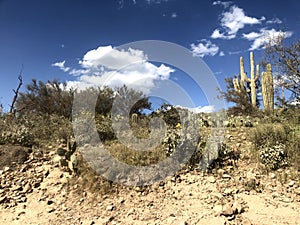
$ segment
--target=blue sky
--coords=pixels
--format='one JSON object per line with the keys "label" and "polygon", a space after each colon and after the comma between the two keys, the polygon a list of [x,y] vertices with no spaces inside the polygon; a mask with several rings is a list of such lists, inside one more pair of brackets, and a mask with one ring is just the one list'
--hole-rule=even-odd
{"label": "blue sky", "polygon": [[[223,89],[224,87],[224,78],[232,76],[239,73],[239,56],[245,57],[245,69],[249,72],[249,51],[254,51],[256,63],[261,60],[264,52],[263,47],[268,36],[276,36],[279,30],[285,31],[289,41],[293,42],[299,39],[300,16],[299,12],[300,4],[298,0],[275,1],[229,1],[167,0],[42,0],[0,0],[0,101],[7,110],[13,96],[12,89],[16,88],[18,82],[17,77],[22,65],[24,65],[23,78],[25,84],[30,82],[32,78],[45,81],[57,78],[61,81],[68,81],[71,86],[80,82],[90,83],[99,77],[106,76],[115,69],[115,61],[109,61],[113,57],[124,59],[129,64],[138,59],[144,63],[129,67],[119,74],[115,75],[111,81],[114,85],[123,82],[131,82],[147,91],[154,87],[158,81],[174,80],[187,91],[196,106],[204,106],[208,104],[204,99],[202,93],[192,83],[184,73],[170,65],[147,61],[147,52],[134,49],[122,52],[115,47],[136,41],[149,40],[161,40],[177,44],[191,51],[194,57],[202,58],[214,74]],[[106,52],[111,52],[111,57],[103,57]]]}

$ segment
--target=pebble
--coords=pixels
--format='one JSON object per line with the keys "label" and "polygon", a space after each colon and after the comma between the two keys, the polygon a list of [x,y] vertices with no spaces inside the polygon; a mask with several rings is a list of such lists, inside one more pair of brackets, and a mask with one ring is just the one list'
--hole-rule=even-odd
{"label": "pebble", "polygon": [[242,213],[243,209],[243,206],[238,202],[234,202],[232,206],[232,207],[235,213],[236,212],[238,214]]}
{"label": "pebble", "polygon": [[234,214],[234,211],[230,204],[225,204],[227,205],[224,205],[222,210],[221,215],[228,216],[230,216]]}
{"label": "pebble", "polygon": [[130,208],[130,209],[127,214],[127,216],[134,214],[135,210],[134,208]]}
{"label": "pebble", "polygon": [[222,178],[229,179],[231,178],[231,176],[227,174],[223,174],[222,177]]}
{"label": "pebble", "polygon": [[213,209],[217,214],[221,214],[223,209],[223,206],[221,205],[215,205],[213,208]]}
{"label": "pebble", "polygon": [[295,185],[295,181],[291,180],[293,181],[290,181],[288,185],[291,187],[293,187]]}
{"label": "pebble", "polygon": [[113,205],[108,205],[106,208],[107,211],[113,211],[115,208],[115,206]]}
{"label": "pebble", "polygon": [[210,176],[206,179],[211,183],[215,183],[216,180],[215,179],[213,176]]}
{"label": "pebble", "polygon": [[226,195],[228,195],[232,194],[233,190],[230,188],[226,188],[223,193]]}
{"label": "pebble", "polygon": [[2,196],[4,197],[0,197],[0,204],[6,201],[6,196]]}

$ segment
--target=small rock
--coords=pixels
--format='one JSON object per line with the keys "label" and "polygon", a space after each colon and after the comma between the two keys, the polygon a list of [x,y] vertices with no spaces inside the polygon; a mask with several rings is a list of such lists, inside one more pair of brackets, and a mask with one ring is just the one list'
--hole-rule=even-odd
{"label": "small rock", "polygon": [[48,200],[47,203],[47,205],[50,205],[54,203],[54,201],[52,200]]}
{"label": "small rock", "polygon": [[185,221],[181,221],[181,223],[180,221],[178,225],[187,225],[189,224]]}
{"label": "small rock", "polygon": [[12,187],[11,190],[12,191],[18,191],[22,190],[22,186],[16,185]]}
{"label": "small rock", "polygon": [[276,174],[274,173],[270,173],[270,177],[271,179],[275,179],[276,178]]}
{"label": "small rock", "polygon": [[4,203],[6,200],[6,196],[2,196],[4,197],[0,197],[0,204]]}
{"label": "small rock", "polygon": [[282,201],[282,202],[287,203],[291,203],[291,199],[286,197],[287,198],[283,198]]}
{"label": "small rock", "polygon": [[230,204],[225,204],[227,205],[224,205],[222,210],[221,215],[228,216],[230,216],[234,214],[234,211]]}
{"label": "small rock", "polygon": [[226,188],[223,193],[226,195],[228,195],[232,194],[233,190],[230,188]]}
{"label": "small rock", "polygon": [[213,209],[217,214],[221,214],[223,209],[223,206],[221,205],[215,205],[213,208]]}
{"label": "small rock", "polygon": [[293,187],[295,185],[295,181],[291,180],[293,181],[290,181],[288,185],[291,187]]}
{"label": "small rock", "polygon": [[213,176],[210,176],[206,179],[211,183],[215,183],[216,180],[215,179]]}
{"label": "small rock", "polygon": [[7,172],[10,170],[10,167],[6,167],[8,166],[4,167],[4,170],[2,171]]}
{"label": "small rock", "polygon": [[30,183],[27,183],[24,188],[23,191],[23,193],[29,193],[32,189],[30,188],[32,188]]}
{"label": "small rock", "polygon": [[242,205],[240,203],[236,202],[234,202],[232,206],[233,211],[237,213],[238,214],[242,213],[243,209]]}
{"label": "small rock", "polygon": [[113,205],[108,205],[106,208],[107,211],[113,211],[115,208],[115,206]]}
{"label": "small rock", "polygon": [[0,174],[1,176],[4,172],[4,170],[0,170]]}
{"label": "small rock", "polygon": [[222,178],[226,179],[230,179],[231,177],[231,176],[227,174],[223,174],[222,177]]}
{"label": "small rock", "polygon": [[122,198],[119,200],[120,204],[121,204],[125,203],[125,199],[123,198]]}
{"label": "small rock", "polygon": [[48,208],[47,211],[49,213],[51,213],[55,211],[55,208],[51,207],[52,208]]}
{"label": "small rock", "polygon": [[225,172],[225,170],[223,169],[218,169],[217,172],[218,175],[222,177]]}
{"label": "small rock", "polygon": [[127,216],[134,214],[135,210],[134,208],[130,208],[130,209],[127,214]]}

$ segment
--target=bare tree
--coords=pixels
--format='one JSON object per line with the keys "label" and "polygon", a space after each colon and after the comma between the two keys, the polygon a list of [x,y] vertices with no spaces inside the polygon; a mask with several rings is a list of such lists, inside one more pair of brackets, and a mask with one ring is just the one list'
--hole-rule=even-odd
{"label": "bare tree", "polygon": [[277,85],[277,88],[281,90],[281,102],[285,102],[285,98],[284,91],[286,90],[290,93],[289,98],[287,102],[300,102],[300,39],[294,43],[288,44],[286,38],[285,32],[282,32],[281,34],[275,37],[271,37],[266,47],[265,54],[265,61],[261,64],[271,63],[273,67],[274,74],[276,74],[275,79],[275,85]]}
{"label": "bare tree", "polygon": [[13,89],[14,95],[12,102],[11,106],[10,104],[10,109],[9,113],[14,115],[16,111],[15,109],[15,105],[18,98],[19,92],[20,89],[23,83],[22,75],[24,67],[22,64],[22,67],[18,77],[19,82],[16,90]]}

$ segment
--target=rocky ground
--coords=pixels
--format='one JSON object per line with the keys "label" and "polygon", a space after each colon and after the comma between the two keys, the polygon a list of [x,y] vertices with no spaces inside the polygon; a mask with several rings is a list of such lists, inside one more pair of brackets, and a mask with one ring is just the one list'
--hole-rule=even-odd
{"label": "rocky ground", "polygon": [[[46,151],[41,152],[15,146],[0,146],[0,224],[87,224],[170,224],[174,225],[197,224],[299,224],[300,216],[300,184],[294,176],[295,172],[290,169],[279,170],[274,172],[266,172],[257,164],[251,162],[247,156],[250,144],[244,132],[226,133],[226,139],[236,150],[241,152],[239,159],[215,168],[209,174],[194,170],[192,171],[184,170],[165,180],[147,187],[124,187],[106,183],[106,194],[102,194],[104,189],[96,186],[92,189],[80,184],[87,182],[80,177],[75,177],[64,171],[52,162],[51,156],[56,149],[50,146]],[[12,160],[17,155],[22,155],[16,160]]]}

